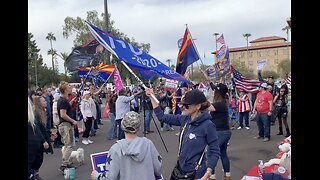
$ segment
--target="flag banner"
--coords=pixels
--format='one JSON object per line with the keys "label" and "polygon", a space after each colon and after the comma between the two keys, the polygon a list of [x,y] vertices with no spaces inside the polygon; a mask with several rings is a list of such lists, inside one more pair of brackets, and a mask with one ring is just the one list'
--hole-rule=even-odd
{"label": "flag banner", "polygon": [[200,57],[194,44],[190,33],[188,29],[189,28],[186,28],[183,39],[181,47],[178,54],[176,66],[176,72],[182,74],[182,75],[185,74],[186,71],[188,66],[200,59]]}
{"label": "flag banner", "polygon": [[212,79],[216,78],[220,76],[220,72],[219,69],[220,69],[218,65],[218,63],[215,64],[210,66],[205,70],[205,72],[210,79]]}
{"label": "flag banner", "polygon": [[[98,64],[100,65],[90,67],[80,68],[78,72],[78,76],[82,78],[88,77],[94,79],[96,78],[102,80],[104,82],[108,80],[110,76],[113,72],[115,68],[116,67],[112,65]],[[90,74],[89,72],[90,70]]]}
{"label": "flag banner", "polygon": [[177,41],[178,47],[180,50],[183,40],[183,38],[181,38]]}
{"label": "flag banner", "polygon": [[257,70],[262,70],[265,65],[266,65],[267,61],[264,59],[260,59],[262,60],[258,60],[257,63]]}
{"label": "flag banner", "polygon": [[217,51],[216,55],[217,59],[224,58],[222,56],[226,54],[226,49],[227,49],[226,45],[222,45],[224,46],[221,46],[219,50]]}
{"label": "flag banner", "polygon": [[77,70],[80,68],[91,66],[95,66],[99,64],[99,54],[101,54],[102,53],[104,49],[102,45],[100,45],[98,41],[93,38],[87,41],[80,46],[77,47],[73,49],[71,53],[67,58],[64,64],[67,69],[72,72]]}
{"label": "flag banner", "polygon": [[259,91],[259,87],[262,82],[258,80],[254,80],[249,78],[244,77],[240,72],[236,70],[231,66],[231,69],[233,77],[233,82],[236,90],[244,90],[249,93],[258,93]]}
{"label": "flag banner", "polygon": [[167,88],[172,89],[177,89],[178,85],[178,81],[174,80],[166,79],[165,85],[163,85]]}
{"label": "flag banner", "polygon": [[224,37],[222,33],[221,36],[215,41],[222,44],[225,44]]}
{"label": "flag banner", "polygon": [[95,26],[90,24],[86,22],[89,29],[92,34],[100,44],[117,57],[119,60],[124,62],[133,68],[139,68],[152,71],[166,78],[170,79],[174,79],[180,81],[189,81],[173,70],[157,59],[143,51],[135,47],[129,43],[103,31]]}
{"label": "flag banner", "polygon": [[157,73],[154,72],[154,71],[142,69],[143,68],[134,68],[132,69],[136,69],[139,73],[144,79],[149,80],[157,74]]}
{"label": "flag banner", "polygon": [[114,72],[113,76],[114,75],[115,92],[118,93],[119,90],[123,87],[123,83],[122,82],[121,77],[118,70],[116,66],[115,67]]}
{"label": "flag banner", "polygon": [[289,75],[286,80],[285,82],[287,82],[285,83],[291,85],[291,75]]}
{"label": "flag banner", "polygon": [[216,63],[213,65],[207,68],[206,71],[207,75],[211,78],[209,79],[218,78],[219,78],[226,75],[226,74],[230,72],[229,66],[230,68],[229,51],[227,47],[225,53],[225,54],[223,58],[222,59],[218,59]]}

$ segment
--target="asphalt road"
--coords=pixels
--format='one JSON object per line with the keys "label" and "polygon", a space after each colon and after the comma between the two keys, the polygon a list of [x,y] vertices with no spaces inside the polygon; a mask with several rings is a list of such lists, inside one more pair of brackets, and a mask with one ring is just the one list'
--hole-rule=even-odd
{"label": "asphalt road", "polygon": [[[271,128],[271,140],[268,142],[262,142],[261,138],[260,140],[252,138],[258,134],[257,126],[255,121],[250,122],[251,129],[232,130],[232,135],[228,149],[228,153],[231,163],[231,176],[233,180],[240,180],[254,165],[258,164],[258,160],[262,160],[265,162],[275,157],[278,152],[277,147],[281,140],[285,138],[283,135],[276,135],[278,132],[278,122],[273,126]],[[161,135],[164,141],[164,145],[162,142],[154,122],[155,122],[160,131],[160,124],[155,117],[151,124],[151,129],[156,131],[145,136],[152,140],[160,154],[163,156],[163,176],[165,180],[168,180],[177,158],[178,142],[178,136],[174,135],[178,132],[179,128],[174,126],[174,131],[161,132]],[[106,134],[107,130],[110,126],[110,121],[107,119],[102,119],[103,125],[99,125],[99,129],[96,136],[92,137],[93,144],[85,145],[81,143],[81,140],[76,143],[75,151],[79,146],[85,149],[85,163],[76,169],[75,180],[89,180],[92,168],[90,158],[90,154],[99,152],[106,151],[114,144],[116,140],[106,140]],[[65,179],[58,169],[61,163],[61,149],[54,149],[54,154],[44,154],[44,161],[40,171],[40,176],[46,180],[60,180]],[[216,179],[222,179],[222,170],[221,161],[219,160],[216,170]],[[291,126],[291,113],[289,113],[288,122]],[[144,136],[141,132],[138,136]],[[166,152],[165,146],[166,146],[169,152]]]}

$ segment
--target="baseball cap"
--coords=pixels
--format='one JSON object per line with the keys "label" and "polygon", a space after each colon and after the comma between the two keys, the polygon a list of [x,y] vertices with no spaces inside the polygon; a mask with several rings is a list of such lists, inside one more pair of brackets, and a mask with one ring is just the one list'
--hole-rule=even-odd
{"label": "baseball cap", "polygon": [[191,105],[196,104],[200,104],[206,102],[207,100],[203,92],[197,89],[193,89],[195,90],[188,91],[185,95],[185,96],[183,100],[183,104],[187,104]]}
{"label": "baseball cap", "polygon": [[90,94],[90,91],[84,91],[83,93],[83,97],[84,96],[88,94]]}
{"label": "baseball cap", "polygon": [[123,131],[130,133],[136,133],[139,129],[141,125],[142,122],[141,117],[139,114],[133,111],[129,111],[131,112],[126,113],[124,117],[121,122],[121,127]]}
{"label": "baseball cap", "polygon": [[267,83],[263,83],[259,86],[261,87],[266,88],[268,88],[268,87]]}

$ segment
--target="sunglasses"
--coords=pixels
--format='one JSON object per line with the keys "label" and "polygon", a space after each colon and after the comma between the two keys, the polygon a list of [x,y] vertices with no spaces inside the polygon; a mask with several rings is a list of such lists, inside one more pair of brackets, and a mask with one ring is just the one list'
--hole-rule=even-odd
{"label": "sunglasses", "polygon": [[183,106],[187,109],[189,109],[190,104],[183,104]]}

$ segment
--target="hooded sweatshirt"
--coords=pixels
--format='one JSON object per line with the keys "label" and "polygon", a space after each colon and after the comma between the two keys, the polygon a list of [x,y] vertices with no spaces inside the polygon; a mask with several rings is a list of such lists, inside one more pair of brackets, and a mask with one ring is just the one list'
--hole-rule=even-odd
{"label": "hooded sweatshirt", "polygon": [[194,171],[197,164],[207,145],[207,155],[204,155],[201,164],[199,168],[196,172],[195,178],[200,179],[205,173],[208,166],[213,170],[216,166],[220,156],[220,151],[216,129],[215,125],[211,120],[211,115],[207,112],[202,113],[191,122],[191,115],[180,115],[164,114],[159,106],[154,109],[154,112],[160,121],[169,124],[183,127],[186,123],[186,127],[183,133],[181,142],[181,148],[178,160],[180,166],[182,171],[187,172]]}
{"label": "hooded sweatshirt", "polygon": [[[107,171],[100,175],[100,180],[154,180],[156,176],[161,176],[162,162],[162,158],[155,147],[151,140],[144,137],[136,137],[135,139],[131,140],[122,139],[117,141],[110,149],[108,155],[106,166]],[[95,179],[98,179],[99,174],[95,174]]]}

